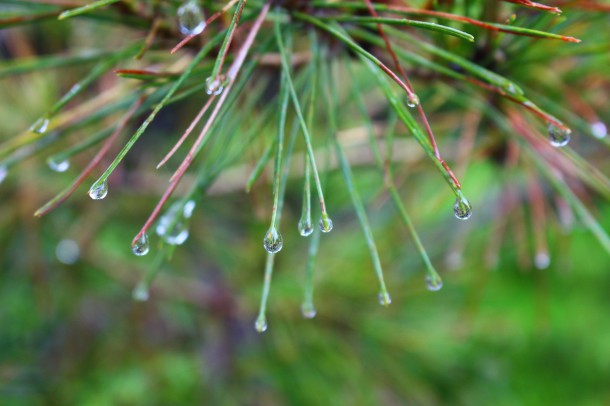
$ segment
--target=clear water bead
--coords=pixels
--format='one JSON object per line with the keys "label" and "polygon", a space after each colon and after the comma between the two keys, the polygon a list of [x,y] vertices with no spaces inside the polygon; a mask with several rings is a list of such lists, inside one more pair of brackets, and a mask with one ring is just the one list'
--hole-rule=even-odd
{"label": "clear water bead", "polygon": [[550,265],[550,257],[548,253],[546,252],[537,252],[535,256],[534,261],[535,267],[540,270],[548,268]]}
{"label": "clear water bead", "polygon": [[306,237],[312,234],[313,232],[313,225],[310,219],[301,219],[298,224],[298,229],[301,236]]}
{"label": "clear water bead", "polygon": [[143,302],[148,300],[150,295],[149,289],[143,284],[139,284],[133,289],[132,293],[132,297],[134,300]]}
{"label": "clear water bead", "polygon": [[430,275],[426,275],[425,280],[427,289],[432,292],[439,291],[443,287],[443,283],[441,278],[437,275],[433,276]]}
{"label": "clear water bead", "polygon": [[137,256],[143,256],[147,254],[148,254],[150,248],[149,239],[146,233],[144,233],[132,246],[132,252]]}
{"label": "clear water bead", "polygon": [[548,128],[548,132],[550,140],[551,145],[555,147],[562,147],[568,144],[570,140],[571,130],[566,128],[562,128],[555,125],[549,122]]}
{"label": "clear water bead", "polygon": [[56,172],[64,172],[68,170],[70,166],[70,162],[67,160],[65,160],[58,162],[54,160],[48,160],[48,165],[50,169]]}
{"label": "clear water bead", "polygon": [[457,197],[455,201],[454,206],[454,213],[456,218],[462,220],[466,220],[470,218],[472,214],[472,207],[466,198],[461,198]]}
{"label": "clear water bead", "polygon": [[320,220],[319,221],[319,227],[321,231],[325,233],[329,233],[333,228],[333,221],[327,216],[322,216]]}
{"label": "clear water bead", "polygon": [[179,202],[174,203],[164,215],[160,217],[158,224],[156,228],[156,233],[166,242],[171,245],[181,245],[189,238],[188,222],[184,221],[191,217],[195,204],[193,200],[187,202],[184,206]]}
{"label": "clear water bead", "polygon": [[209,95],[218,95],[223,92],[224,87],[222,83],[219,78],[208,77],[206,80],[206,93]]}
{"label": "clear water bead", "polygon": [[420,104],[420,102],[419,98],[416,94],[412,93],[407,97],[407,101],[406,103],[408,107],[413,108],[414,108]]}
{"label": "clear water bead", "polygon": [[591,131],[593,136],[599,139],[605,138],[608,134],[607,127],[603,122],[599,121],[592,124],[591,125]]}
{"label": "clear water bead", "polygon": [[263,317],[258,317],[255,323],[255,328],[258,333],[262,333],[266,331],[268,327],[267,324],[266,319]]}
{"label": "clear water bead", "polygon": [[38,134],[42,134],[46,133],[47,130],[50,122],[48,118],[43,117],[39,119],[30,127],[30,131]]}
{"label": "clear water bead", "polygon": [[390,296],[386,291],[385,293],[381,292],[378,294],[378,298],[380,305],[384,306],[388,306],[390,305],[392,301]]}
{"label": "clear water bead", "polygon": [[108,184],[106,180],[99,185],[97,186],[94,185],[88,192],[90,197],[94,200],[99,200],[103,199],[107,196],[108,190]]}
{"label": "clear water bead", "polygon": [[179,8],[177,12],[180,31],[184,35],[198,35],[206,28],[205,16],[202,10],[199,6],[197,0],[186,0]]}
{"label": "clear water bead", "polygon": [[281,250],[283,245],[283,239],[281,235],[275,227],[271,227],[267,232],[264,239],[263,244],[266,251],[271,254],[275,254]]}
{"label": "clear water bead", "polygon": [[64,264],[69,265],[75,264],[78,260],[80,255],[80,250],[78,244],[74,240],[68,239],[64,239],[57,244],[56,251],[56,256],[59,261]]}
{"label": "clear water bead", "polygon": [[315,307],[311,304],[307,304],[303,303],[301,307],[301,311],[304,318],[309,319],[313,319],[316,315],[317,313]]}

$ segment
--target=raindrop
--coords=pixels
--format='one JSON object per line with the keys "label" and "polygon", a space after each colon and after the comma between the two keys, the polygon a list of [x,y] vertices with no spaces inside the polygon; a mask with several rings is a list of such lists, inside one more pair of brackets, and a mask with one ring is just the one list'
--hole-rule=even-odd
{"label": "raindrop", "polygon": [[378,296],[379,303],[383,306],[388,306],[390,305],[392,301],[390,295],[386,292],[380,292]]}
{"label": "raindrop", "polygon": [[271,226],[265,235],[264,242],[264,247],[267,252],[271,254],[275,254],[281,250],[283,245],[283,240],[281,235],[274,226]]}
{"label": "raindrop", "polygon": [[64,264],[69,265],[76,263],[79,257],[80,253],[79,247],[77,243],[73,240],[69,239],[64,239],[57,244],[56,251],[56,256],[59,261]]}
{"label": "raindrop", "polygon": [[407,101],[406,103],[408,107],[413,108],[414,108],[420,104],[420,101],[418,96],[414,93],[413,93],[408,96]]}
{"label": "raindrop", "polygon": [[132,245],[132,252],[137,256],[143,256],[147,254],[149,252],[150,246],[148,237],[146,233],[143,233],[141,237]]}
{"label": "raindrop", "polygon": [[144,284],[140,283],[133,289],[132,293],[132,297],[134,300],[143,302],[148,300],[150,295],[150,293],[148,287]]}
{"label": "raindrop", "polygon": [[174,203],[166,213],[160,218],[155,232],[166,242],[171,245],[181,245],[187,240],[189,235],[188,224],[185,220],[191,217],[193,211],[196,204],[192,201],[188,201],[183,208],[181,202]]}
{"label": "raindrop", "polygon": [[39,119],[30,127],[30,131],[39,134],[43,134],[47,131],[49,124],[49,119],[45,117],[43,117]]}
{"label": "raindrop", "polygon": [[438,291],[443,287],[443,283],[442,280],[439,275],[433,275],[435,276],[427,275],[426,275],[425,279],[426,285],[428,290],[433,292]]}
{"label": "raindrop", "polygon": [[601,139],[607,136],[607,129],[606,125],[602,122],[598,121],[592,124],[591,125],[591,131],[594,137]]}
{"label": "raindrop", "polygon": [[179,8],[177,12],[179,23],[179,27],[182,34],[187,35],[198,35],[205,29],[206,25],[204,13],[197,3],[197,0],[186,0]]}
{"label": "raindrop", "polygon": [[65,160],[58,162],[54,160],[48,160],[48,165],[50,169],[56,172],[64,172],[68,170],[70,166],[70,162],[67,160]]}
{"label": "raindrop", "polygon": [[472,214],[472,207],[466,198],[462,198],[458,197],[455,201],[454,206],[454,213],[456,218],[462,220],[466,220],[470,218]]}
{"label": "raindrop", "polygon": [[315,307],[311,303],[309,304],[303,303],[301,307],[301,311],[304,318],[309,319],[313,319],[316,315],[317,313]]}
{"label": "raindrop", "polygon": [[206,80],[206,93],[209,95],[218,95],[223,92],[224,87],[219,78],[208,77]]}
{"label": "raindrop", "polygon": [[88,192],[90,197],[94,200],[100,200],[105,198],[108,192],[108,185],[107,181],[103,182],[97,186],[93,185],[89,192]]}
{"label": "raindrop", "polygon": [[327,216],[323,215],[320,220],[319,223],[319,227],[321,231],[325,233],[329,233],[333,228],[333,221]]}
{"label": "raindrop", "polygon": [[535,256],[534,261],[535,267],[540,270],[548,268],[550,265],[550,257],[548,253],[546,252],[538,252]]}
{"label": "raindrop", "polygon": [[0,166],[0,184],[4,181],[8,174],[8,170],[6,166]]}
{"label": "raindrop", "polygon": [[302,218],[299,222],[298,225],[298,229],[301,236],[306,237],[312,234],[313,232],[313,225],[311,221],[311,219],[306,219]]}
{"label": "raindrop", "polygon": [[562,128],[555,125],[549,122],[548,129],[548,133],[550,138],[550,142],[552,146],[557,147],[562,147],[568,144],[570,138],[571,130],[566,128]]}
{"label": "raindrop", "polygon": [[258,333],[262,333],[266,331],[268,327],[265,317],[258,317],[255,323],[255,328]]}

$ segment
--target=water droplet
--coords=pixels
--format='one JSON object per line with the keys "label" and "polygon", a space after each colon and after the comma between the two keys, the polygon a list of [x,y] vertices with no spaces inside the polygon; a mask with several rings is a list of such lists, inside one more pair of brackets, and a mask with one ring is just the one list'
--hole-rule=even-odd
{"label": "water droplet", "polygon": [[304,318],[309,319],[313,319],[316,315],[317,313],[315,307],[311,304],[307,304],[303,303],[301,307],[301,311]]}
{"label": "water droplet", "polygon": [[180,30],[183,35],[198,35],[206,28],[205,16],[202,10],[199,6],[196,0],[186,0],[179,8],[177,12]]}
{"label": "water droplet", "polygon": [[454,213],[456,218],[462,220],[466,220],[470,218],[472,214],[472,207],[467,199],[458,197],[455,201],[454,206]]}
{"label": "water droplet", "polygon": [[514,83],[510,82],[503,86],[503,88],[507,93],[512,94],[517,94],[522,95],[523,93],[524,92],[518,90]]}
{"label": "water droplet", "polygon": [[571,130],[562,128],[555,125],[549,122],[548,129],[548,133],[550,138],[550,142],[552,146],[557,147],[562,147],[568,144],[570,138]]}
{"label": "water droplet", "polygon": [[150,296],[150,293],[148,287],[144,284],[140,283],[133,289],[132,294],[132,298],[137,301],[143,302],[148,300]]}
{"label": "water droplet", "polygon": [[106,180],[99,185],[95,187],[95,183],[88,192],[90,197],[94,200],[100,200],[105,198],[108,192],[108,184]]}
{"label": "water droplet", "polygon": [[54,160],[48,160],[48,165],[50,169],[56,172],[64,172],[68,170],[70,166],[70,162],[67,160],[65,160],[58,162]]}
{"label": "water droplet", "polygon": [[390,296],[389,293],[385,292],[380,292],[378,296],[378,298],[380,305],[384,306],[388,306],[390,305],[392,301]]}
{"label": "water droplet", "polygon": [[329,233],[333,228],[333,222],[327,215],[323,215],[320,219],[319,223],[319,227],[321,231],[325,233]]}
{"label": "water droplet", "polygon": [[538,252],[535,256],[534,263],[536,268],[541,270],[544,269],[548,268],[550,265],[550,257],[548,253],[546,252]]}
{"label": "water droplet", "polygon": [[184,218],[188,219],[191,218],[193,212],[196,206],[196,205],[195,201],[191,200],[188,200],[184,206],[183,210],[183,214]]}
{"label": "water droplet", "polygon": [[275,227],[270,227],[265,235],[264,242],[264,247],[266,251],[272,254],[279,252],[282,248],[283,244],[283,240],[281,235]]}
{"label": "water droplet", "polygon": [[425,279],[426,285],[428,290],[433,292],[438,291],[443,287],[443,283],[442,280],[439,275],[433,275],[435,276],[427,275],[426,275]]}
{"label": "water droplet", "polygon": [[206,93],[209,95],[218,95],[223,92],[224,87],[222,83],[219,78],[208,77],[206,80]]}
{"label": "water droplet", "polygon": [[6,166],[0,166],[0,184],[4,181],[8,174],[8,170]]}
{"label": "water droplet", "polygon": [[416,94],[412,93],[407,97],[407,101],[406,103],[408,107],[413,108],[414,108],[420,104],[420,102],[419,98]]}
{"label": "water droplet", "polygon": [[132,252],[137,256],[143,256],[147,254],[149,252],[150,246],[148,237],[146,233],[144,233],[132,246]]}
{"label": "water droplet", "polygon": [[258,333],[262,333],[266,331],[268,327],[265,317],[258,317],[255,323],[255,328]]}
{"label": "water droplet", "polygon": [[57,244],[56,251],[56,256],[59,261],[64,264],[71,265],[77,262],[80,252],[78,244],[74,241],[70,239],[64,239]]}
{"label": "water droplet", "polygon": [[166,242],[171,245],[181,245],[187,240],[189,235],[188,224],[185,220],[191,217],[195,204],[193,201],[188,201],[183,208],[181,202],[174,203],[160,219],[156,228],[156,233]]}
{"label": "water droplet", "polygon": [[599,139],[601,139],[607,136],[607,129],[606,125],[602,122],[599,121],[592,124],[591,125],[591,131],[593,136]]}
{"label": "water droplet", "polygon": [[50,122],[48,118],[44,117],[43,117],[39,119],[30,127],[30,131],[39,134],[44,134],[47,130]]}
{"label": "water droplet", "polygon": [[301,236],[306,237],[312,234],[313,232],[313,225],[311,221],[311,219],[301,219],[298,224],[298,229]]}

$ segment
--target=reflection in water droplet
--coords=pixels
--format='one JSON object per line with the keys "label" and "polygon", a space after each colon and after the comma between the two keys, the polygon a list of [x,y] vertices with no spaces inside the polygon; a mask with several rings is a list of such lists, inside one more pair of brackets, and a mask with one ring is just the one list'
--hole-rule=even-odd
{"label": "reflection in water droplet", "polygon": [[68,239],[64,239],[57,244],[56,251],[56,256],[59,261],[64,264],[71,265],[77,262],[80,254],[79,246],[74,240]]}
{"label": "reflection in water droplet", "polygon": [[265,250],[271,254],[275,254],[281,250],[283,245],[283,239],[281,235],[275,227],[270,227],[265,235],[264,242],[264,246]]}
{"label": "reflection in water droplet", "polygon": [[136,286],[132,292],[132,297],[134,300],[143,302],[148,300],[150,295],[150,293],[148,287],[141,283]]}
{"label": "reflection in water droplet", "polygon": [[0,184],[4,181],[8,174],[8,170],[6,166],[0,166]]}
{"label": "reflection in water droplet", "polygon": [[90,197],[94,200],[100,200],[105,198],[108,192],[108,185],[107,181],[105,181],[96,187],[92,186],[92,188],[88,191]]}
{"label": "reflection in water droplet", "polygon": [[224,87],[219,78],[208,77],[206,80],[206,93],[209,95],[218,95],[223,92]]}
{"label": "reflection in water droplet", "polygon": [[50,169],[56,172],[64,172],[68,170],[70,166],[70,162],[67,160],[65,160],[58,162],[54,160],[48,160],[48,165]]}
{"label": "reflection in water droplet", "polygon": [[183,35],[196,35],[202,33],[206,26],[205,16],[202,10],[199,6],[197,0],[186,0],[179,8],[177,12],[180,30]]}
{"label": "reflection in water droplet", "polygon": [[30,127],[30,131],[38,134],[42,134],[46,133],[47,130],[50,122],[48,118],[44,117],[43,117],[39,119]]}
{"label": "reflection in water droplet", "polygon": [[472,214],[472,208],[470,204],[467,199],[458,197],[455,201],[454,206],[454,213],[456,218],[462,220],[466,220],[470,218]]}
{"label": "reflection in water droplet", "polygon": [[427,274],[425,278],[427,289],[430,291],[438,291],[443,287],[443,283],[442,280],[439,275],[433,275],[435,276],[428,275]]}
{"label": "reflection in water droplet", "polygon": [[317,313],[315,308],[312,304],[308,304],[304,303],[301,307],[301,311],[304,318],[309,319],[313,319],[316,315]]}
{"label": "reflection in water droplet", "polygon": [[303,218],[299,221],[298,225],[298,229],[301,236],[306,237],[312,234],[313,232],[313,225],[311,221],[311,219]]}
{"label": "reflection in water droplet", "polygon": [[325,233],[329,233],[333,228],[333,222],[327,215],[323,215],[319,221],[319,227],[321,231]]}
{"label": "reflection in water droplet", "polygon": [[417,95],[413,93],[407,97],[407,101],[406,103],[408,107],[413,108],[419,105],[420,101],[418,96]]}
{"label": "reflection in water droplet", "polygon": [[596,137],[597,138],[601,139],[607,136],[608,131],[606,125],[602,122],[599,121],[592,124],[591,125],[591,129],[592,135]]}
{"label": "reflection in water droplet", "polygon": [[255,328],[258,333],[262,333],[266,331],[268,327],[267,324],[266,319],[263,317],[258,317],[255,323]]}
{"label": "reflection in water droplet", "polygon": [[143,256],[147,254],[149,252],[150,246],[148,237],[146,233],[144,233],[132,246],[132,252],[137,256]]}
{"label": "reflection in water droplet", "polygon": [[551,145],[555,147],[562,147],[568,144],[570,140],[571,130],[562,128],[555,125],[549,122],[548,128],[548,132],[550,140]]}
{"label": "reflection in water droplet", "polygon": [[379,303],[383,306],[388,306],[390,305],[392,301],[390,296],[387,292],[383,293],[384,292],[380,292],[378,296]]}
{"label": "reflection in water droplet", "polygon": [[548,268],[550,265],[550,257],[548,253],[546,252],[539,252],[535,254],[534,264],[535,262],[535,267],[540,270]]}

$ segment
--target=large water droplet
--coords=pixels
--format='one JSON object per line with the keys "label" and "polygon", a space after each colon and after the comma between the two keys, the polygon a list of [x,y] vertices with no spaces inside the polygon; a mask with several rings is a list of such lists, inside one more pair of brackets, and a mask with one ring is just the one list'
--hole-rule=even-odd
{"label": "large water droplet", "polygon": [[144,233],[132,246],[132,252],[137,256],[142,256],[146,255],[149,251],[150,248],[149,239],[146,233]]}
{"label": "large water droplet", "polygon": [[70,166],[70,162],[67,160],[65,160],[58,162],[54,160],[48,160],[48,165],[50,169],[56,172],[64,172],[68,170]]}
{"label": "large water droplet", "polygon": [[454,206],[454,213],[456,218],[462,220],[466,220],[470,218],[472,214],[472,207],[467,199],[458,197],[455,201]]}
{"label": "large water droplet", "polygon": [[8,174],[8,170],[6,166],[0,166],[0,184],[4,181]]}
{"label": "large water droplet", "polygon": [[206,80],[206,93],[209,95],[218,95],[223,92],[224,87],[220,79],[218,78],[208,77]]}
{"label": "large water droplet", "polygon": [[311,304],[303,303],[301,307],[301,311],[304,318],[308,319],[312,319],[315,317],[317,313],[315,307]]}
{"label": "large water droplet", "polygon": [[319,223],[319,227],[321,231],[325,233],[329,233],[333,228],[333,221],[327,216],[323,216],[320,218]]}
{"label": "large water droplet", "polygon": [[593,136],[599,139],[606,137],[608,132],[607,129],[606,125],[602,122],[599,121],[592,124],[591,125],[591,131]]}
{"label": "large water droplet", "polygon": [[268,327],[267,324],[265,317],[258,317],[255,323],[255,328],[258,333],[262,333],[266,331]]}
{"label": "large water droplet", "polygon": [[205,16],[202,10],[199,6],[196,0],[186,0],[179,8],[177,12],[180,30],[183,35],[196,35],[202,33],[206,26]]}
{"label": "large water droplet", "polygon": [[265,235],[264,242],[264,247],[266,251],[272,254],[279,252],[282,248],[283,244],[283,240],[281,235],[275,227],[270,227]]}
{"label": "large water droplet", "polygon": [[56,256],[59,261],[64,264],[69,265],[76,263],[79,257],[80,253],[79,247],[77,243],[70,239],[67,239],[60,241],[56,248]]}
{"label": "large water droplet", "polygon": [[156,228],[156,233],[166,242],[171,245],[181,245],[187,240],[189,235],[188,224],[185,220],[191,217],[195,205],[194,201],[188,201],[183,208],[181,202],[175,202],[164,215],[160,217],[158,224]]}
{"label": "large water droplet", "polygon": [[408,107],[413,108],[414,108],[420,104],[420,102],[419,98],[416,94],[412,93],[407,98],[407,99],[406,103]]}
{"label": "large water droplet", "polygon": [[433,292],[438,291],[443,287],[443,283],[441,278],[437,275],[432,276],[430,275],[426,275],[425,280],[427,289]]}
{"label": "large water droplet", "polygon": [[548,253],[546,252],[537,252],[535,256],[534,261],[535,267],[540,270],[548,268],[550,265],[550,257]]}
{"label": "large water droplet", "polygon": [[88,192],[90,197],[94,200],[100,200],[105,198],[108,192],[108,184],[106,180],[99,185],[97,186],[94,185]]}
{"label": "large water droplet", "polygon": [[50,122],[48,118],[44,117],[43,117],[39,119],[30,127],[30,131],[38,134],[42,134],[46,133],[47,130]]}
{"label": "large water droplet", "polygon": [[312,234],[313,232],[313,225],[311,221],[311,219],[303,218],[299,221],[298,225],[298,229],[301,236],[306,237]]}
{"label": "large water droplet", "polygon": [[550,140],[551,145],[555,147],[562,147],[568,144],[570,138],[571,130],[562,128],[555,125],[549,122],[548,127],[548,132]]}
{"label": "large water droplet", "polygon": [[388,306],[390,305],[392,301],[390,296],[389,293],[385,292],[381,292],[378,294],[378,298],[380,305],[384,306]]}
{"label": "large water droplet", "polygon": [[150,295],[149,289],[148,288],[145,284],[141,283],[140,283],[133,289],[132,293],[132,297],[134,300],[143,302],[148,300]]}

